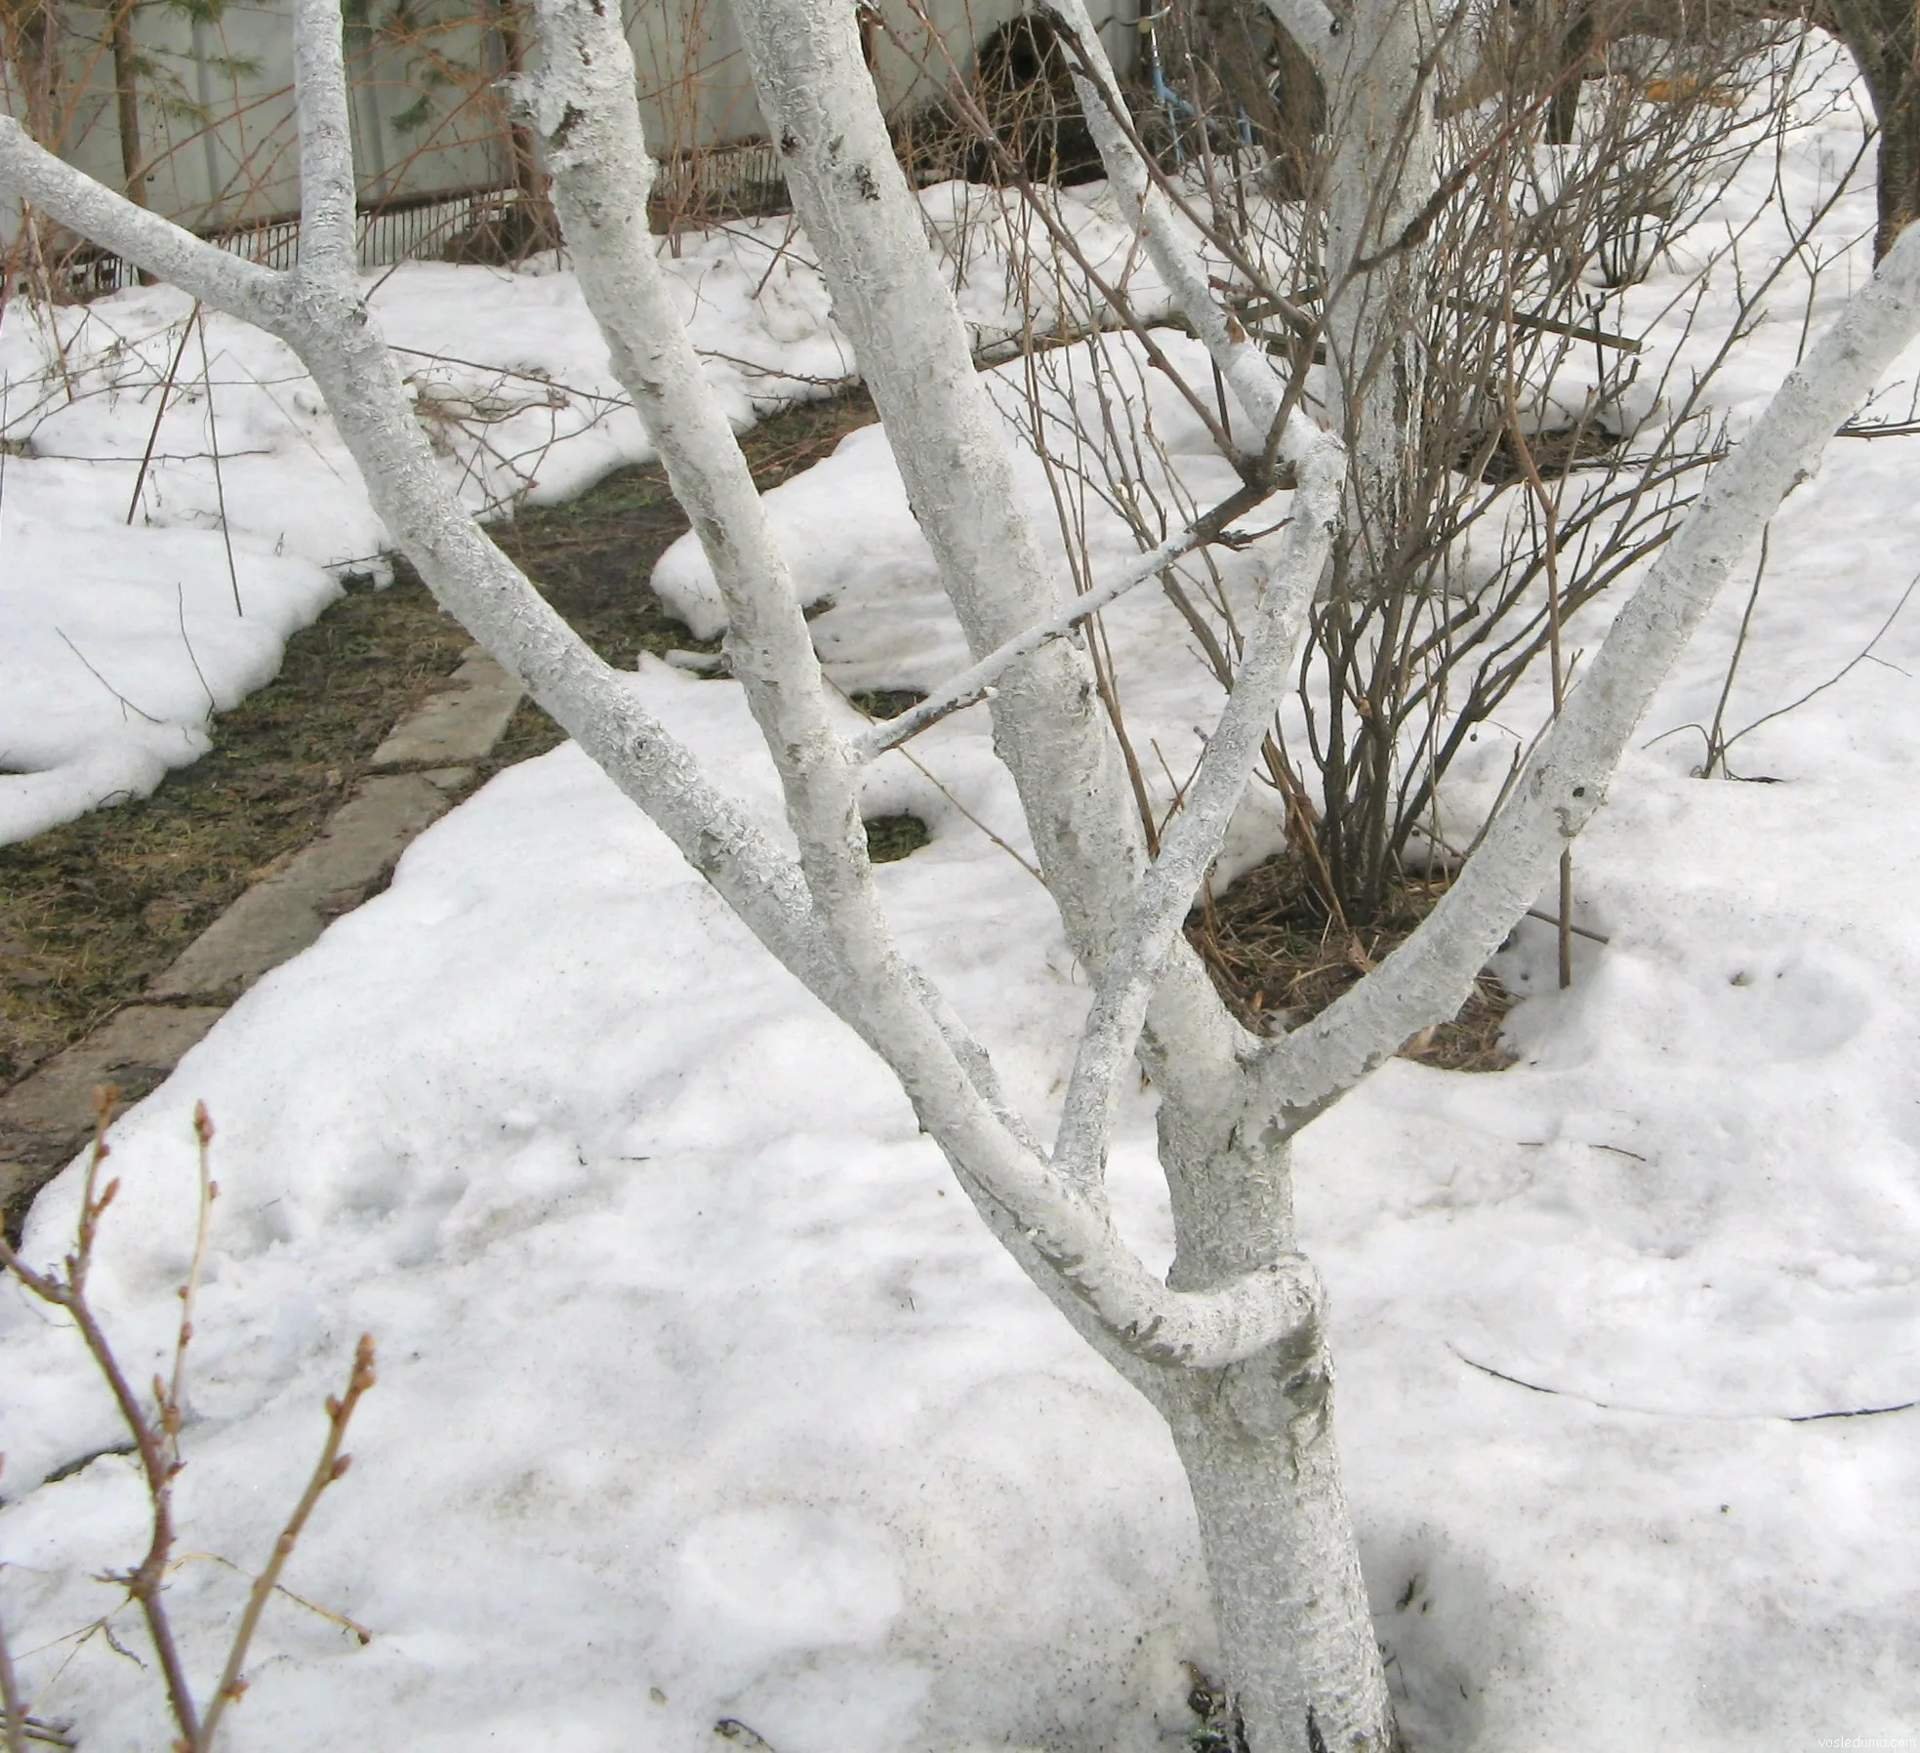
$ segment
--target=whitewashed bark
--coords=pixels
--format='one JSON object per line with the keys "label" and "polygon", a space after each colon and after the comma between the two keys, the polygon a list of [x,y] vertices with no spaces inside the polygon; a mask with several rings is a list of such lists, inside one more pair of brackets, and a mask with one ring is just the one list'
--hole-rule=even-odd
{"label": "whitewashed bark", "polygon": [[[1092,77],[1075,72],[1076,91],[1123,217],[1138,231],[1179,312],[1202,343],[1264,444],[1284,409],[1285,387],[1273,360],[1223,308],[1208,283],[1205,263],[1180,239],[1170,198],[1154,181],[1120,118],[1126,114],[1119,83],[1084,0],[1054,0],[1053,10],[1091,66]],[[1281,436],[1277,453],[1291,463],[1316,441],[1319,429],[1298,410]],[[1315,9],[1318,0],[1301,0],[1305,9]]]}
{"label": "whitewashed bark", "polygon": [[[1322,1747],[1388,1753],[1396,1733],[1338,1461],[1333,1425],[1333,1387],[1316,1278],[1312,1318],[1285,1340],[1219,1374],[1157,1372],[1140,1386],[1168,1421],[1193,1494],[1233,1702],[1253,1753]],[[1271,436],[1299,482],[1288,554],[1278,573],[1289,595],[1269,594],[1224,718],[1159,858],[1143,880],[1122,946],[1102,973],[1063,1109],[1055,1165],[1077,1180],[1097,1178],[1115,1091],[1165,947],[1188,908],[1248,774],[1297,651],[1308,599],[1320,581],[1351,477],[1343,444],[1296,408],[1279,431],[1287,389],[1272,360],[1216,300],[1203,265],[1180,240],[1171,203],[1133,147],[1120,90],[1082,0],[1055,0],[1054,12],[1079,45],[1090,70],[1077,78],[1079,95],[1123,214],[1141,235],[1154,266],[1263,441]],[[1291,1187],[1291,1126],[1276,1124],[1244,1082],[1229,1102],[1197,1107],[1168,1091],[1159,1110],[1160,1155],[1170,1192],[1177,1245],[1171,1284],[1186,1290],[1229,1281],[1274,1259],[1297,1259]]]}
{"label": "whitewashed bark", "polygon": [[1070,607],[1009,639],[957,675],[936,693],[893,719],[877,723],[854,740],[856,757],[867,762],[906,742],[953,713],[990,698],[993,685],[1016,662],[1054,640],[1071,636],[1090,618],[1163,573],[1165,569],[1228,529],[1236,516],[1258,508],[1269,496],[1250,490],[1215,508],[1137,559],[1129,568],[1073,597]]}
{"label": "whitewashed bark", "polygon": [[1225,1359],[1268,1344],[1304,1317],[1294,1266],[1282,1260],[1243,1284],[1211,1286],[1181,1298],[1153,1285],[1115,1236],[1097,1188],[1064,1189],[969,1074],[985,1057],[928,985],[903,963],[876,902],[858,812],[856,752],[835,732],[799,602],[735,438],[709,392],[658,263],[647,226],[645,197],[655,174],[642,137],[631,56],[615,20],[588,0],[542,0],[537,11],[546,66],[522,86],[555,175],[557,204],[588,302],[609,343],[615,369],[646,421],[715,573],[730,620],[728,648],[781,779],[809,893],[837,964],[813,988],[888,1061],[925,1125],[963,1174],[1019,1219],[1028,1248],[1022,1262],[1041,1265],[1091,1308],[1129,1351],[1153,1361]]}
{"label": "whitewashed bark", "polygon": [[1296,666],[1310,604],[1337,530],[1346,471],[1346,452],[1335,438],[1322,434],[1299,453],[1288,537],[1263,583],[1231,695],[1156,856],[1139,881],[1118,947],[1100,973],[1066,1093],[1054,1156],[1055,1169],[1073,1182],[1097,1183],[1115,1101],[1130,1068],[1149,1007],[1198,891],[1220,851],[1235,810],[1244,796],[1279,702]]}
{"label": "whitewashed bark", "polygon": [[[1073,941],[1097,975],[1095,1002],[1051,1160],[999,1100],[985,1056],[935,990],[900,958],[875,900],[857,819],[858,767],[874,751],[837,733],[783,560],[662,284],[645,225],[646,161],[617,30],[597,0],[540,0],[549,64],[531,86],[587,296],[707,547],[731,617],[730,650],[780,776],[801,859],[774,846],[507,563],[446,490],[353,272],[352,186],[335,0],[299,0],[304,242],[298,268],[284,275],[241,264],[90,183],[0,120],[0,180],[72,227],[287,340],[315,375],[388,527],[438,596],[673,839],[776,955],[888,1061],[988,1221],[1058,1307],[1164,1413],[1192,1485],[1230,1673],[1253,1753],[1387,1753],[1394,1732],[1336,1457],[1322,1289],[1295,1247],[1289,1156],[1292,1135],[1418,1028],[1447,1015],[1593,808],[1654,688],[1750,540],[1920,323],[1920,228],[1912,228],[1707,489],[1694,518],[1620,617],[1579,691],[1445,901],[1399,953],[1314,1023],[1260,1047],[1229,1022],[1177,932],[1180,919],[1242,789],[1329,540],[1349,462],[1336,438],[1295,417],[1279,439],[1299,478],[1292,532],[1264,588],[1246,664],[1180,821],[1149,869],[1083,654],[1059,632],[1074,607],[1013,502],[1009,458],[878,119],[847,8],[742,0],[743,31],[807,223],[975,655],[995,666],[994,725]],[[1136,1044],[1161,1091],[1160,1146],[1176,1223],[1176,1260],[1162,1285],[1116,1237],[1100,1183],[1115,1084]],[[1132,215],[1250,414],[1270,427],[1283,402],[1280,381],[1214,304],[1137,164],[1113,158]],[[1372,164],[1388,180],[1342,207],[1347,233],[1395,242],[1432,166],[1393,164],[1390,135],[1363,127],[1346,165]],[[1382,47],[1372,94],[1316,0],[1278,0],[1274,10],[1321,34],[1316,60],[1367,102],[1347,114],[1404,122],[1409,112]],[[1398,43],[1390,0],[1361,0],[1348,19]],[[1357,341],[1372,307],[1353,290]],[[1414,252],[1395,250],[1380,269],[1397,275]]]}
{"label": "whitewashed bark", "polygon": [[[1005,431],[974,368],[965,328],[926,242],[921,213],[899,168],[863,62],[853,7],[777,0],[737,0],[735,11],[770,135],[780,150],[794,204],[832,291],[836,318],[852,340],[861,372],[882,414],[915,517],[927,538],[974,658],[1070,607],[1068,584],[1019,506]],[[1013,776],[1043,872],[1076,954],[1094,971],[1106,963],[1144,857],[1142,833],[1085,652],[1074,642],[1054,641],[1005,673],[990,700],[997,752]],[[1177,945],[1143,1037],[1141,1056],[1159,1088],[1199,1103],[1229,1102],[1237,1086],[1235,1055],[1246,1042],[1189,947]],[[1177,1052],[1160,1051],[1161,1036],[1179,1043]]]}
{"label": "whitewashed bark", "polygon": [[1319,1747],[1362,1753],[1392,1753],[1396,1731],[1334,1442],[1331,1362],[1317,1321],[1301,1344],[1234,1368],[1223,1383],[1182,1383],[1164,1407],[1192,1494],[1207,1563],[1224,1663],[1251,1753],[1304,1753]]}
{"label": "whitewashed bark", "polygon": [[[849,976],[846,919],[824,919],[800,867],[773,845],[638,703],[629,684],[587,649],[464,512],[440,476],[381,335],[340,250],[303,251],[300,267],[284,276],[230,278],[231,258],[176,232],[163,241],[210,302],[235,284],[312,371],[390,533],[441,600],[650,815],[781,961],[891,1064],[940,1145],[1018,1232],[1023,1258],[1048,1275],[1048,1288],[1083,1307],[1116,1351],[1153,1365],[1214,1368],[1258,1353],[1300,1327],[1310,1313],[1300,1262],[1278,1257],[1232,1283],[1179,1293],[1154,1278],[1116,1233],[1102,1195],[1066,1186],[992,1099],[979,1054],[940,1002],[906,972],[890,983],[884,945],[863,944],[862,978]],[[86,179],[32,145],[12,123],[0,123],[0,177],[31,190],[62,223],[91,213],[101,241],[138,259],[162,222],[120,198],[69,201]],[[350,183],[351,163],[336,156],[345,131],[330,125],[345,88],[323,74],[302,96],[303,177],[313,184]],[[297,20],[307,44],[338,45],[333,0],[303,0]],[[342,208],[316,200],[323,229]]]}
{"label": "whitewashed bark", "polygon": [[1319,0],[1266,0],[1267,9],[1286,31],[1324,79],[1331,73],[1338,38],[1345,27],[1345,21]]}
{"label": "whitewashed bark", "polygon": [[1355,0],[1338,38],[1328,82],[1330,158],[1326,189],[1324,332],[1327,344],[1330,421],[1352,453],[1346,517],[1349,545],[1346,575],[1353,589],[1364,592],[1369,551],[1392,556],[1405,534],[1407,486],[1416,476],[1423,426],[1428,253],[1417,227],[1435,187],[1438,139],[1430,78],[1431,20],[1426,0]]}

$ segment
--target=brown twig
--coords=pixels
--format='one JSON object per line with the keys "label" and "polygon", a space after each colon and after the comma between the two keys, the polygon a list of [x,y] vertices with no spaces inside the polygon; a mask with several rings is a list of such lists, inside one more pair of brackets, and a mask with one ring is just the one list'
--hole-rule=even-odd
{"label": "brown twig", "polygon": [[[279,1587],[278,1578],[323,1491],[346,1472],[351,1461],[339,1449],[359,1398],[375,1384],[373,1340],[361,1337],[344,1396],[327,1400],[328,1436],[308,1484],[254,1583],[216,1692],[203,1720],[193,1697],[162,1597],[166,1575],[174,1567],[171,1485],[183,1466],[179,1448],[195,1296],[204,1267],[211,1205],[219,1190],[209,1173],[208,1150],[214,1131],[203,1104],[196,1106],[194,1122],[199,1154],[199,1206],[194,1253],[179,1295],[182,1307],[170,1383],[156,1376],[153,1386],[157,1416],[150,1416],[129,1384],[86,1294],[101,1219],[120,1189],[117,1177],[99,1186],[100,1169],[111,1151],[105,1136],[118,1100],[118,1090],[106,1085],[95,1091],[95,1134],[84,1172],[74,1244],[59,1270],[31,1268],[1,1236],[0,1261],[30,1292],[72,1318],[131,1435],[148,1491],[151,1529],[147,1550],[135,1570],[109,1575],[141,1610],[161,1671],[171,1713],[180,1733],[173,1746],[181,1753],[209,1753],[223,1709],[246,1690],[241,1670],[266,1601]],[[24,1711],[0,1646],[0,1700],[6,1706],[7,1753],[23,1753]],[[366,1642],[366,1629],[340,1619]]]}
{"label": "brown twig", "polygon": [[327,1398],[328,1431],[318,1462],[296,1507],[276,1541],[266,1565],[256,1577],[217,1688],[207,1710],[202,1744],[209,1747],[226,1706],[242,1697],[247,1685],[241,1674],[246,1654],[268,1599],[278,1584],[278,1577],[323,1492],[347,1472],[352,1458],[339,1450],[358,1402],[376,1383],[374,1340],[370,1334],[360,1337],[344,1396]]}
{"label": "brown twig", "polygon": [[188,341],[192,334],[201,309],[200,302],[196,300],[181,333],[179,341],[159,389],[159,398],[130,500],[125,521],[131,527],[140,505],[142,493],[157,442],[160,428]]}
{"label": "brown twig", "polygon": [[195,1244],[186,1280],[178,1290],[182,1310],[177,1333],[171,1385],[159,1395],[163,1424],[176,1468],[180,1466],[179,1433],[182,1424],[188,1347],[193,1336],[194,1303],[203,1270],[213,1202],[219,1191],[209,1172],[209,1147],[214,1130],[204,1102],[196,1102],[193,1119],[197,1149],[198,1198]]}
{"label": "brown twig", "polygon": [[[26,1753],[26,1715],[4,1630],[4,1625],[0,1623],[0,1727],[4,1728],[6,1753]],[[0,1456],[0,1472],[4,1472],[4,1456]]]}
{"label": "brown twig", "polygon": [[198,330],[204,389],[207,402],[209,440],[220,527],[236,616],[245,618],[224,491],[224,480],[213,385],[206,339],[204,315],[197,304],[191,326]]}
{"label": "brown twig", "polygon": [[97,1191],[99,1168],[111,1152],[105,1134],[118,1100],[118,1090],[104,1085],[95,1091],[95,1136],[85,1171],[73,1252],[64,1257],[65,1276],[30,1268],[0,1239],[0,1259],[33,1294],[70,1314],[134,1441],[152,1505],[148,1549],[135,1570],[115,1576],[142,1611],[161,1671],[171,1710],[189,1748],[203,1746],[198,1714],[160,1594],[172,1541],[171,1484],[177,1469],[156,1427],[134,1393],[87,1298],[86,1283],[100,1220],[119,1190],[117,1177]]}
{"label": "brown twig", "polygon": [[[1520,418],[1517,376],[1509,351],[1503,381],[1508,440],[1540,513],[1546,580],[1552,716],[1557,721],[1563,712],[1567,677],[1562,645],[1563,601],[1559,568],[1558,503],[1546,487]],[[1558,863],[1559,909],[1557,941],[1558,985],[1563,992],[1572,986],[1573,867],[1571,846],[1563,846]],[[1516,320],[1513,302],[1514,267],[1511,226],[1502,222],[1501,240],[1505,261],[1501,287],[1504,319],[1510,329]]]}

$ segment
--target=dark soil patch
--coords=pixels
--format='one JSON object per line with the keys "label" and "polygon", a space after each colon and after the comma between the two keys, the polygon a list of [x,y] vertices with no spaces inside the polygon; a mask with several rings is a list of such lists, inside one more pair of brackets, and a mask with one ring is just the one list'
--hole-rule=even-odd
{"label": "dark soil patch", "polygon": [[882,689],[853,691],[846,697],[853,707],[871,719],[882,720],[895,718],[927,699],[925,691],[910,688]]}
{"label": "dark soil patch", "polygon": [[[1590,424],[1580,427],[1532,434],[1527,441],[1527,452],[1543,479],[1551,480],[1582,468],[1603,467],[1625,441],[1623,436]],[[1491,484],[1514,484],[1527,480],[1526,462],[1514,446],[1510,434],[1502,430],[1489,451],[1484,440],[1477,440],[1456,458],[1457,469]]]}
{"label": "dark soil patch", "polygon": [[[531,575],[551,603],[602,657],[629,666],[643,649],[660,656],[671,650],[718,652],[718,642],[696,640],[685,625],[667,613],[647,584],[655,561],[688,526],[658,464],[619,471],[575,502],[525,511],[510,525],[492,532],[504,550]],[[855,388],[828,400],[800,406],[759,425],[741,439],[761,490],[772,488],[830,453],[847,434],[877,417],[865,389]],[[555,747],[565,736],[539,707],[524,701],[495,748],[491,771]]]}
{"label": "dark soil patch", "polygon": [[[387,590],[355,589],[290,642],[279,678],[217,721],[211,753],[166,780],[150,799],[94,813],[0,853],[0,1089],[128,1003],[249,885],[306,845],[363,774],[373,750],[460,662],[472,643],[404,567],[399,580]],[[624,470],[569,505],[535,510],[493,533],[583,637],[608,660],[629,665],[639,650],[706,649],[664,611],[646,584],[655,559],[687,526],[657,466]],[[863,390],[769,419],[742,440],[762,487],[776,484],[830,451],[846,433],[874,417]],[[523,704],[476,781],[563,740],[544,712]]]}
{"label": "dark soil patch", "polygon": [[931,842],[926,822],[914,815],[903,813],[865,819],[863,826],[866,832],[870,861],[876,864],[902,860]]}
{"label": "dark soil patch", "polygon": [[[1370,971],[1407,937],[1445,891],[1446,881],[1406,883],[1397,893],[1383,921],[1349,934],[1334,927],[1294,858],[1280,854],[1249,870],[1221,893],[1206,895],[1186,920],[1186,933],[1201,955],[1224,999],[1243,1023],[1258,1034],[1294,1027],[1320,1012]],[[1402,1055],[1438,1069],[1496,1072],[1514,1062],[1498,1043],[1501,1026],[1515,999],[1490,972],[1481,974],[1474,992],[1455,1019],[1422,1032],[1400,1050]]]}

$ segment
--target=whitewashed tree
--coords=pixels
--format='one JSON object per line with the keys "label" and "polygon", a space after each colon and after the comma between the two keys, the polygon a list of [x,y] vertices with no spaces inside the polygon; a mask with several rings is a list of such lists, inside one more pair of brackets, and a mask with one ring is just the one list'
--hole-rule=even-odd
{"label": "whitewashed tree", "polygon": [[[1118,120],[1089,105],[1127,211],[1241,405],[1291,479],[1290,523],[1267,563],[1237,682],[1159,854],[1150,861],[1075,618],[1216,532],[1197,525],[1078,603],[1017,504],[1010,456],[876,107],[851,2],[735,0],[768,126],[976,664],[920,710],[850,740],[839,730],[785,561],[665,286],[645,216],[651,179],[618,12],[596,0],[538,0],[543,67],[523,84],[582,286],[712,564],[730,620],[728,650],[782,784],[799,857],[788,857],[542,600],[449,493],[355,273],[354,191],[337,0],[298,0],[302,223],[298,266],[280,273],[235,260],[91,182],[0,121],[0,180],[58,221],[286,341],[316,377],[392,536],[439,598],[655,821],[786,967],[888,1064],[988,1225],[1076,1330],[1163,1415],[1191,1483],[1231,1690],[1253,1753],[1384,1753],[1396,1736],[1337,1459],[1323,1289],[1296,1245],[1289,1168],[1293,1139],[1419,1029],[1448,1017],[1591,814],[1650,694],[1761,526],[1920,324],[1920,226],[1909,231],[1706,488],[1686,527],[1633,598],[1447,897],[1396,955],[1308,1025],[1258,1040],[1231,1019],[1179,929],[1242,793],[1295,658],[1314,591],[1353,495],[1393,491],[1391,454],[1358,455],[1299,409],[1274,365],[1217,306]],[[1095,980],[1055,1138],[1044,1144],[1000,1096],[988,1057],[938,990],[899,953],[875,894],[857,805],[863,766],[941,710],[984,698],[1071,947]],[[1334,282],[1331,352],[1375,350],[1359,330],[1418,291],[1416,217],[1431,185],[1419,11],[1396,0],[1360,0],[1336,16],[1316,0],[1272,0],[1359,132],[1336,145],[1335,269],[1381,259]],[[1114,1097],[1137,1061],[1154,1083],[1177,1255],[1164,1282],[1116,1234],[1102,1180]],[[1062,16],[1094,50],[1094,77],[1113,88],[1079,0],[1063,0]]]}

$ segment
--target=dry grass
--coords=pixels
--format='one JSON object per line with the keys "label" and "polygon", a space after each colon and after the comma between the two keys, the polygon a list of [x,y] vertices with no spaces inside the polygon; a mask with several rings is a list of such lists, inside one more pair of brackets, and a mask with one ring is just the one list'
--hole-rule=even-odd
{"label": "dry grass", "polygon": [[144,801],[102,810],[0,851],[0,961],[9,971],[0,988],[0,1086],[10,1083],[130,1000],[240,893],[312,839],[346,795],[392,723],[422,701],[459,662],[470,641],[415,581],[383,590],[353,589],[315,624],[290,640],[280,677],[216,723],[214,749]]}
{"label": "dry grass", "polygon": [[[1265,1034],[1309,1020],[1357,982],[1407,937],[1445,890],[1445,882],[1408,882],[1395,892],[1381,923],[1349,934],[1334,928],[1294,859],[1280,854],[1251,869],[1220,894],[1206,893],[1185,927],[1229,1007],[1252,1031]],[[1488,971],[1456,1018],[1420,1033],[1402,1049],[1402,1055],[1438,1069],[1481,1072],[1502,1070],[1514,1060],[1500,1045],[1501,1026],[1515,999]]]}
{"label": "dry grass", "polygon": [[[0,853],[0,1089],[125,1006],[248,886],[306,846],[349,793],[391,726],[420,704],[459,663],[471,642],[405,568],[391,589],[354,589],[290,642],[279,678],[216,722],[212,752],[166,780],[150,799],[96,812]],[[666,614],[645,583],[655,559],[687,526],[658,466],[623,471],[569,505],[533,511],[495,534],[587,641],[612,662],[630,664],[638,651],[699,647],[686,628]],[[864,393],[854,392],[771,419],[742,439],[759,481],[770,486],[813,461],[874,416]],[[476,779],[556,745],[561,734],[538,708],[525,703]]]}
{"label": "dry grass", "polygon": [[[1608,467],[1608,459],[1622,448],[1625,439],[1594,424],[1581,427],[1536,433],[1527,438],[1527,449],[1534,465],[1548,481],[1580,469]],[[1501,432],[1489,451],[1481,439],[1462,451],[1454,464],[1460,471],[1490,484],[1514,484],[1527,479],[1525,462],[1516,451],[1509,433]]]}

